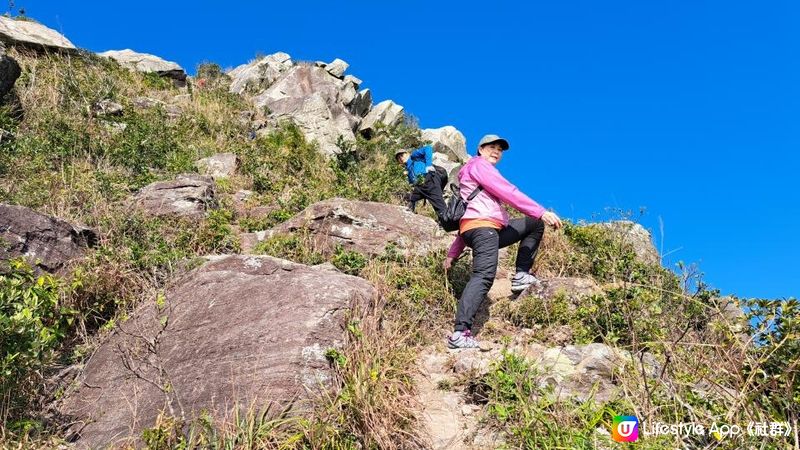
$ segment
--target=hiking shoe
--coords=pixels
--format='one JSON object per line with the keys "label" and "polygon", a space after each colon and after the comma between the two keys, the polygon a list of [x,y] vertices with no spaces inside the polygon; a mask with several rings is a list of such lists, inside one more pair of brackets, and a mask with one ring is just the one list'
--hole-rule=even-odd
{"label": "hiking shoe", "polygon": [[464,331],[454,331],[447,341],[447,344],[450,349],[461,349],[480,348],[480,346],[476,339],[472,335],[470,330],[466,330]]}
{"label": "hiking shoe", "polygon": [[533,275],[529,273],[523,272],[517,272],[512,279],[511,287],[511,291],[515,293],[522,292],[527,288],[532,285],[541,285],[541,281]]}

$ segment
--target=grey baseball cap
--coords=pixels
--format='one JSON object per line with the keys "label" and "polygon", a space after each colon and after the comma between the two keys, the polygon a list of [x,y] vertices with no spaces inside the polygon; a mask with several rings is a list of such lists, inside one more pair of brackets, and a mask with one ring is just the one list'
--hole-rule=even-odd
{"label": "grey baseball cap", "polygon": [[500,136],[492,134],[483,136],[479,143],[479,147],[483,146],[483,145],[496,142],[500,144],[502,150],[509,150],[509,144],[507,140],[500,137]]}

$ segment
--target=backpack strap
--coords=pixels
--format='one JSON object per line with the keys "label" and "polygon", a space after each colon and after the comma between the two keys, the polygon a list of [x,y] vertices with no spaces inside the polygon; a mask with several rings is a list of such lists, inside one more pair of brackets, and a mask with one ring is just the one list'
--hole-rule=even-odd
{"label": "backpack strap", "polygon": [[467,201],[468,202],[474,199],[483,189],[483,187],[479,185],[472,193],[468,196]]}

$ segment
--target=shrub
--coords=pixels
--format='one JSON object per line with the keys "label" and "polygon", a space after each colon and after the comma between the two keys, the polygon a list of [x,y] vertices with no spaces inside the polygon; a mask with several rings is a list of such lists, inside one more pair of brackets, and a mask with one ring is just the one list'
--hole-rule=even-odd
{"label": "shrub", "polygon": [[331,263],[336,267],[346,273],[352,275],[358,275],[366,265],[368,259],[358,252],[345,250],[341,246],[337,246],[334,254],[331,259]]}
{"label": "shrub", "polygon": [[49,362],[68,329],[76,312],[68,308],[60,301],[62,287],[58,280],[49,275],[36,275],[31,267],[22,260],[18,259],[9,261],[9,272],[0,276],[0,376],[0,397],[4,403],[0,405],[0,417],[5,418],[16,413],[18,408],[25,406],[29,396],[37,387],[40,381],[32,379],[37,372]]}

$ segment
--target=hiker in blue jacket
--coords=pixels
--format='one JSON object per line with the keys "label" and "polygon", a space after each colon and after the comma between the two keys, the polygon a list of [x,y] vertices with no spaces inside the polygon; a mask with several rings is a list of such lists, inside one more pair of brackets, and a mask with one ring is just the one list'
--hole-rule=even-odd
{"label": "hiker in blue jacket", "polygon": [[412,191],[404,197],[411,212],[415,211],[416,202],[423,199],[427,200],[435,210],[437,217],[441,218],[446,210],[446,206],[443,196],[443,190],[447,183],[448,179],[447,173],[443,168],[433,165],[432,156],[433,152],[431,146],[425,146],[410,153],[406,150],[400,150],[395,153],[395,158],[399,164],[405,165],[409,184],[413,186]]}

